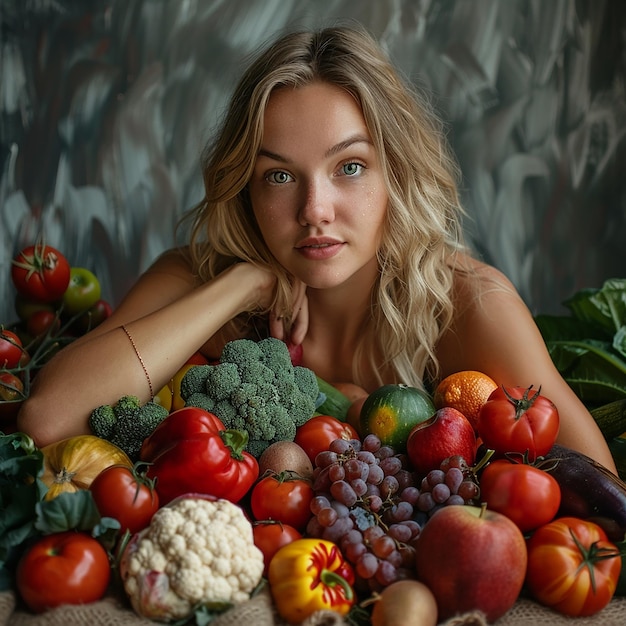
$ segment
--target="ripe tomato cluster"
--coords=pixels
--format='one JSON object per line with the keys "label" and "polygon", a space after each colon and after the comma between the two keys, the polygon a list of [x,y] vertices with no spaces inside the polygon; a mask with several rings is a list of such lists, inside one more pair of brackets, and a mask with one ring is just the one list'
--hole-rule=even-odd
{"label": "ripe tomato cluster", "polygon": [[0,324],[0,415],[3,430],[9,431],[21,401],[28,395],[30,382],[35,373],[59,348],[98,325],[112,313],[111,305],[101,298],[101,285],[96,275],[87,268],[71,266],[68,260],[59,250],[42,243],[35,243],[24,248],[13,258],[10,273],[15,292],[15,311],[19,321],[8,325]]}

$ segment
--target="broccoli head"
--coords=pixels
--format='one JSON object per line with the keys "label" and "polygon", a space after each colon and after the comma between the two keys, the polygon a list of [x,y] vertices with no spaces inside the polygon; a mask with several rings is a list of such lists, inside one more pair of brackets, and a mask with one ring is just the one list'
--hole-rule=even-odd
{"label": "broccoli head", "polygon": [[195,393],[205,393],[206,383],[209,370],[211,366],[207,365],[194,365],[187,370],[180,382],[180,394],[185,396],[189,396]]}
{"label": "broccoli head", "polygon": [[286,343],[274,338],[267,338],[257,342],[247,339],[237,339],[226,344],[219,359],[219,364],[190,369],[183,380],[195,369],[193,385],[181,385],[181,396],[187,406],[195,406],[209,410],[222,420],[226,427],[246,431],[248,435],[248,451],[258,457],[272,442],[285,440],[293,441],[297,427],[307,421],[314,413],[319,391],[317,379],[314,372],[304,367],[294,367]]}
{"label": "broccoli head", "polygon": [[114,405],[102,405],[93,410],[89,418],[89,424],[94,434],[113,443],[126,452],[132,460],[138,460],[141,447],[143,442],[169,413],[166,408],[152,401],[142,405],[136,396],[122,396]]}

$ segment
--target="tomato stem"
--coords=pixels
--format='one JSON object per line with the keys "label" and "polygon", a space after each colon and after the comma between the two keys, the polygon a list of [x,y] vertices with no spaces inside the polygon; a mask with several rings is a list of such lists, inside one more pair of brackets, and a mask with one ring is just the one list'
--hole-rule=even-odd
{"label": "tomato stem", "polygon": [[532,407],[535,401],[540,396],[541,386],[533,396],[528,396],[533,387],[533,384],[524,391],[522,398],[514,398],[503,385],[502,389],[506,397],[515,407],[515,420],[518,421],[526,411]]}
{"label": "tomato stem", "polygon": [[593,592],[596,593],[595,569],[594,566],[597,562],[611,558],[615,558],[620,556],[620,551],[607,547],[598,547],[598,541],[592,542],[589,548],[585,548],[577,537],[572,528],[569,529],[570,534],[582,557],[582,561],[579,565],[576,571],[576,576],[586,566],[589,570],[590,578]]}

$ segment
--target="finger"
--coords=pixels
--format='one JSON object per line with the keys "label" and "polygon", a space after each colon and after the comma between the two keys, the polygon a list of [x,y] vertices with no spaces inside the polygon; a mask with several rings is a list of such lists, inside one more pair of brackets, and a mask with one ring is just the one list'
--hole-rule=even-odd
{"label": "finger", "polygon": [[298,310],[291,328],[290,337],[290,341],[297,346],[303,342],[308,330],[309,316],[308,300],[305,296]]}
{"label": "finger", "polygon": [[306,284],[298,280],[294,286],[293,303],[293,309],[294,313],[293,317],[296,318],[300,309],[302,308],[303,303],[306,299]]}
{"label": "finger", "polygon": [[284,322],[283,318],[272,311],[269,316],[269,328],[270,336],[281,340],[285,340],[285,331]]}

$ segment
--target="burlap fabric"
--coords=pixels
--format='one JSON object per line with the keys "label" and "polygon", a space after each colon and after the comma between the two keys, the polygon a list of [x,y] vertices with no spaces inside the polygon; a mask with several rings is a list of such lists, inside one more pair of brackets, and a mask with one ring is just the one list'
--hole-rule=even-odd
{"label": "burlap fabric", "polygon": [[[4,591],[0,596],[0,626],[154,626],[155,622],[140,618],[116,598],[111,596],[92,604],[81,606],[64,606],[40,615],[33,615],[17,604],[14,594]],[[498,626],[626,626],[626,597],[616,598],[601,612],[590,618],[567,618],[526,599],[520,599],[508,613],[497,621]],[[211,622],[212,626],[289,626],[275,613],[268,590],[263,591],[251,600],[227,612]],[[328,611],[320,611],[309,618],[300,626],[348,626],[347,622],[335,613]],[[481,614],[467,614],[442,622],[443,626],[487,626]]]}

